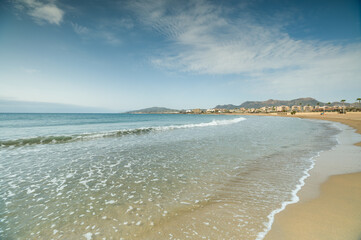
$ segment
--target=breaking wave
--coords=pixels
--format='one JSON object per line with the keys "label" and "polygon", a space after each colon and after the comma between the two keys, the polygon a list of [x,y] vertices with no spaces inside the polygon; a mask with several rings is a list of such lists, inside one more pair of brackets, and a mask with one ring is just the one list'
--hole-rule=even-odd
{"label": "breaking wave", "polygon": [[19,139],[13,140],[6,140],[0,141],[0,147],[17,147],[29,145],[44,144],[51,144],[66,143],[76,141],[88,140],[97,138],[118,137],[129,135],[138,135],[156,131],[164,131],[176,129],[194,128],[234,124],[246,120],[246,118],[240,117],[235,119],[227,120],[213,120],[212,122],[191,124],[179,125],[162,126],[158,127],[152,127],[132,129],[120,130],[108,132],[92,133],[80,134],[76,135],[56,136],[41,136],[30,138]]}

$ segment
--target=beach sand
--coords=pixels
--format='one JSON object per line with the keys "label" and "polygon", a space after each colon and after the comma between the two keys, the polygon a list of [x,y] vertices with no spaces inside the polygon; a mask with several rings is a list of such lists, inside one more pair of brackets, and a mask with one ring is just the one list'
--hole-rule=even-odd
{"label": "beach sand", "polygon": [[357,147],[353,145],[361,146],[360,139],[360,135],[354,134],[355,128],[357,133],[361,133],[361,113],[349,113],[345,114],[331,113],[326,113],[324,116],[319,113],[297,113],[294,117],[325,120],[339,122],[349,126],[340,125],[343,130],[339,137],[340,145],[337,145],[333,150],[321,153],[319,157],[315,159],[315,167],[309,172],[310,176],[306,179],[304,187],[299,191],[298,195],[301,200],[297,203],[288,205],[285,210],[276,215],[272,228],[265,238],[268,240],[280,240],[284,239],[291,240],[295,239],[320,240],[325,239],[329,240],[334,239],[353,239],[357,240],[361,239],[361,148]]}
{"label": "beach sand", "polygon": [[[328,113],[326,112],[323,116],[319,113],[298,113],[293,116],[289,115],[286,116],[289,117],[296,117],[310,119],[315,119],[331,121],[339,122],[350,126],[355,129],[357,133],[361,134],[361,112],[349,112],[345,114],[340,114],[332,112],[333,113]],[[354,145],[361,146],[361,142],[359,142]]]}

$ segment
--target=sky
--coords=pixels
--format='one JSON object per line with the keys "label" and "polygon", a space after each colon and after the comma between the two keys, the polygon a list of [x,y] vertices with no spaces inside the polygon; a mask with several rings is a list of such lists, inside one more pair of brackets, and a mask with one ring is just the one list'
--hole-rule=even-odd
{"label": "sky", "polygon": [[66,111],[69,104],[69,111],[92,109],[97,112],[118,112],[156,106],[177,109],[200,108],[210,108],[220,104],[240,104],[245,101],[262,101],[270,99],[289,100],[302,97],[312,97],[324,102],[340,101],[355,102],[361,95],[361,26],[360,22],[361,8],[359,0],[284,1],[280,0],[226,1],[180,1],[162,0],[152,1],[138,0],[120,1],[98,0],[1,0],[0,5],[0,100],[3,106],[16,109],[16,102],[28,106],[28,110],[37,103],[41,103],[45,112],[52,111],[51,104],[56,103]]}

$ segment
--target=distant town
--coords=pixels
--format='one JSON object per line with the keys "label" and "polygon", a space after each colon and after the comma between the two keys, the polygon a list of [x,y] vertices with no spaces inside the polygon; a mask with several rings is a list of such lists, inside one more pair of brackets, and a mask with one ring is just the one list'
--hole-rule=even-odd
{"label": "distant town", "polygon": [[248,108],[226,109],[219,108],[205,109],[195,109],[183,110],[175,113],[182,113],[186,114],[188,113],[192,114],[223,113],[273,113],[288,112],[292,113],[303,112],[330,112],[357,111],[361,111],[360,107],[353,107],[348,106],[348,107],[338,105],[330,106],[318,106],[320,105],[312,106],[308,105],[304,106],[300,105],[294,105],[290,107],[288,106],[283,105],[279,106],[266,107],[266,106],[259,108]]}
{"label": "distant town", "polygon": [[215,114],[238,113],[267,113],[288,114],[286,113],[295,114],[298,112],[337,112],[341,113],[361,111],[361,97],[355,100],[359,102],[351,103],[346,103],[346,100],[342,100],[339,102],[333,102],[323,103],[316,100],[312,98],[298,98],[300,99],[289,100],[291,101],[272,100],[272,99],[262,102],[245,102],[239,106],[228,104],[230,105],[219,105],[214,108],[204,109],[199,108],[191,109],[178,110],[158,107],[148,108],[130,112],[129,113],[139,114],[144,113],[152,113],[175,114]]}

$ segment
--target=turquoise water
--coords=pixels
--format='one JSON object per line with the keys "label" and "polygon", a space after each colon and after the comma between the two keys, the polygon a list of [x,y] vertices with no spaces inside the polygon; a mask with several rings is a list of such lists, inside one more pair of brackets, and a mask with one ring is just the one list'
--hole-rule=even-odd
{"label": "turquoise water", "polygon": [[294,198],[293,190],[300,184],[300,180],[313,165],[313,159],[319,152],[332,148],[336,143],[337,130],[329,123],[289,118],[246,116],[202,115],[141,115],[119,114],[0,114],[0,239],[7,239],[206,239],[256,239],[260,232],[265,231],[270,221],[268,216],[284,202]]}

